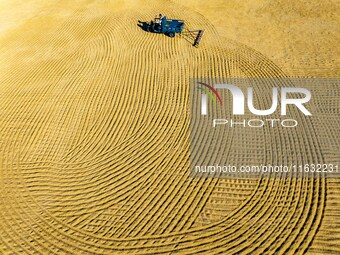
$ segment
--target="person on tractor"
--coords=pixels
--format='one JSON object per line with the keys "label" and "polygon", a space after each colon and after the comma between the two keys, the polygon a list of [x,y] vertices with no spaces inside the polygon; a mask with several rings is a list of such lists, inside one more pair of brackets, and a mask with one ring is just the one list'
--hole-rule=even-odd
{"label": "person on tractor", "polygon": [[166,17],[161,14],[159,14],[158,18],[156,17],[154,21],[155,27],[154,25],[155,30],[160,31],[161,29],[161,27],[164,22],[166,18]]}

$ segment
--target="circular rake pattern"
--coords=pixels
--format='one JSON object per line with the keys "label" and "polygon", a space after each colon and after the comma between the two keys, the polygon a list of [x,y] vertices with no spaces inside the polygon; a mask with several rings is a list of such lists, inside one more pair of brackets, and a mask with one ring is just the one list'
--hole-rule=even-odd
{"label": "circular rake pattern", "polygon": [[[189,178],[189,78],[194,77],[275,77],[281,79],[281,86],[286,85],[284,72],[260,53],[239,43],[219,37],[213,26],[200,14],[174,3],[168,2],[141,9],[132,8],[127,11],[79,10],[70,20],[66,20],[45,38],[38,30],[29,39],[16,35],[18,45],[31,45],[35,47],[50,45],[53,49],[66,48],[64,52],[56,52],[42,58],[34,58],[34,51],[30,61],[17,63],[12,71],[1,77],[2,93],[0,156],[1,167],[0,244],[11,254],[200,254],[286,254],[303,253],[310,244],[321,221],[325,200],[325,179],[306,178],[250,179],[209,179]],[[294,116],[303,126],[297,133],[281,130],[279,134],[264,128],[261,140],[255,141],[263,159],[278,165],[284,159],[276,157],[281,153],[296,152],[292,160],[322,160],[315,132],[309,127],[310,123],[293,111]],[[171,38],[142,31],[135,25],[138,19],[148,19],[160,9],[172,17],[186,17],[188,26],[201,28],[207,31],[204,41],[197,50],[181,37]],[[242,160],[240,152],[232,152],[237,143],[245,139],[232,129],[226,147],[234,160]],[[197,130],[204,144],[208,137],[204,130]],[[203,150],[196,156],[209,157],[208,152]],[[7,62],[15,63],[14,57]]]}

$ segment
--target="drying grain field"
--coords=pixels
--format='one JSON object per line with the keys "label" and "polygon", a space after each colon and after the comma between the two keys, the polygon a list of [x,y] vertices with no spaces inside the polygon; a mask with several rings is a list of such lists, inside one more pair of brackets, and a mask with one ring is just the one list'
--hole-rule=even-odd
{"label": "drying grain field", "polygon": [[[326,162],[339,163],[340,136],[339,132],[340,96],[339,85],[333,78],[339,77],[339,11],[337,1],[275,1],[131,0],[93,1],[89,0],[11,1],[0,0],[0,254],[307,254],[340,254],[340,181],[336,179],[313,178],[241,179],[202,179],[189,177],[189,85],[191,77],[263,77],[267,78],[310,77],[325,78],[325,84],[312,84],[310,88],[315,96],[310,104],[314,118],[292,132],[263,129],[260,140],[239,136],[234,130],[228,136],[230,157],[236,162],[265,159],[273,164],[292,158],[306,162]],[[193,47],[186,36],[169,37],[145,32],[137,26],[137,20],[148,21],[159,13],[184,20],[189,28],[204,29],[206,33],[199,48]]]}

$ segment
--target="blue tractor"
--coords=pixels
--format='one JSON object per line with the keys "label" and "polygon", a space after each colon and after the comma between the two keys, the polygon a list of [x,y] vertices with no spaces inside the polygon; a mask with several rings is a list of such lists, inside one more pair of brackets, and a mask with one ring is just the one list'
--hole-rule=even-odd
{"label": "blue tractor", "polygon": [[160,17],[150,22],[147,27],[147,31],[155,33],[161,33],[169,36],[170,37],[175,37],[176,32],[177,33],[181,33],[183,31],[184,25],[184,21],[182,20],[167,19],[166,16],[161,16],[160,14]]}
{"label": "blue tractor", "polygon": [[178,33],[184,35],[188,35],[194,40],[193,45],[193,46],[198,47],[204,34],[204,30],[195,30],[189,31],[191,30],[186,29],[186,32],[182,32],[185,26],[185,24],[183,20],[168,19],[160,14],[159,17],[158,17],[153,20],[149,22],[145,22],[139,21],[138,27],[139,26],[144,30],[149,32],[156,33],[164,34],[170,37],[175,37],[176,33]]}

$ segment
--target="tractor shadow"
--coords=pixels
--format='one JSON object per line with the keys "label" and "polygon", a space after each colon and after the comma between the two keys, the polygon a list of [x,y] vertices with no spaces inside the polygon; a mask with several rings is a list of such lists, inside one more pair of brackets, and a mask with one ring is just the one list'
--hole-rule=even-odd
{"label": "tractor shadow", "polygon": [[143,31],[151,33],[160,34],[167,36],[169,35],[156,31],[155,32],[154,24],[151,22],[142,21],[138,20],[138,22],[137,26],[141,28]]}
{"label": "tractor shadow", "polygon": [[138,22],[137,26],[141,28],[142,30],[146,32],[150,32],[150,22],[147,22],[138,20]]}

